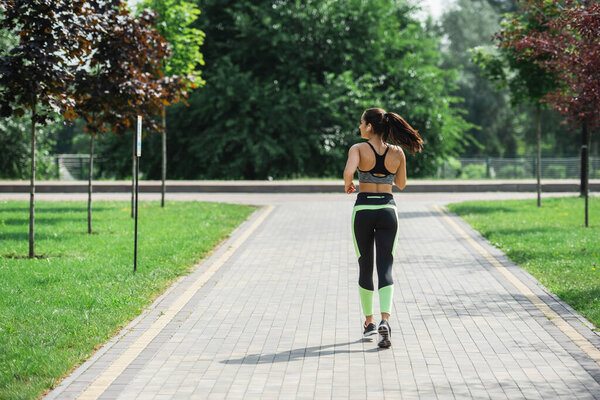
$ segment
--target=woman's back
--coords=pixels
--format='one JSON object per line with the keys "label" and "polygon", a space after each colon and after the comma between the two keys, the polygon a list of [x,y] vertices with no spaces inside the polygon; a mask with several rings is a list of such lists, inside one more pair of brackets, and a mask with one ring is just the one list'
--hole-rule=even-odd
{"label": "woman's back", "polygon": [[[378,143],[363,142],[356,145],[359,155],[358,169],[368,177],[370,175],[376,178],[380,177],[384,177],[388,174],[397,175],[404,159],[404,155],[401,149],[397,146],[386,144],[382,142]],[[359,181],[359,188],[360,192],[382,193],[391,193],[393,184],[363,181]],[[379,157],[380,162],[378,166],[377,162]],[[390,182],[394,182],[393,176]],[[374,171],[375,167],[379,167],[378,169]],[[378,179],[368,179],[374,181]]]}

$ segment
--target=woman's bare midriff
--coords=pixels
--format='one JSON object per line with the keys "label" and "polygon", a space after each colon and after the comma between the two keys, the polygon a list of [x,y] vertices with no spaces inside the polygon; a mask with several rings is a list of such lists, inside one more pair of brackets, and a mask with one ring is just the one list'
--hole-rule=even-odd
{"label": "woman's bare midriff", "polygon": [[388,184],[382,184],[362,182],[363,183],[359,183],[359,192],[376,193],[392,193],[392,185]]}

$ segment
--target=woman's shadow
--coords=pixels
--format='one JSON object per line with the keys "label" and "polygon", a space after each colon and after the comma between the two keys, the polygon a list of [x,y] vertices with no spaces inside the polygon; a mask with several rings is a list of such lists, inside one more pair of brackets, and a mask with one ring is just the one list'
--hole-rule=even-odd
{"label": "woman's shadow", "polygon": [[343,347],[359,343],[372,342],[372,340],[367,338],[363,338],[353,342],[330,344],[332,345],[325,345],[294,349],[273,354],[251,354],[241,358],[237,359],[222,360],[221,363],[228,364],[262,364],[282,362],[288,362],[301,359],[308,357],[320,357],[334,354],[353,353],[371,353],[386,350],[378,347],[366,350],[358,350],[342,349],[336,350],[337,347]]}

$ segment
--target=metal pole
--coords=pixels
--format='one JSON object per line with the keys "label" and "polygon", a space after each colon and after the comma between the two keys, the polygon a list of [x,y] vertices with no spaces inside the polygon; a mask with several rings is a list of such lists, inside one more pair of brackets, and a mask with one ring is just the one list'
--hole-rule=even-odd
{"label": "metal pole", "polygon": [[537,201],[537,206],[541,208],[541,146],[541,106],[538,102],[536,109],[537,141],[536,139],[537,145],[537,160],[536,171]]}
{"label": "metal pole", "polygon": [[588,151],[588,146],[584,145],[582,148],[582,160],[583,175],[585,178],[585,184],[583,189],[584,193],[585,201],[585,227],[589,227],[589,205],[588,201],[589,191],[588,179],[589,179],[588,163],[587,161],[589,156]]}
{"label": "metal pole", "polygon": [[36,169],[35,156],[35,131],[36,106],[35,102],[32,109],[31,128],[31,165],[30,188],[30,212],[29,235],[29,258],[33,258],[35,255],[34,247],[35,239],[35,229],[34,231],[35,223],[35,173]]}
{"label": "metal pole", "polygon": [[167,162],[166,158],[167,154],[166,146],[167,148],[166,125],[166,115],[165,106],[163,106],[162,111],[162,122],[163,126],[162,139],[162,176],[161,199],[161,208],[165,206],[166,181],[166,174]]}
{"label": "metal pole", "polygon": [[136,165],[135,188],[135,228],[134,251],[134,272],[136,272],[137,266],[137,247],[138,225],[138,206],[139,184],[139,156],[136,156]]}
{"label": "metal pole", "polygon": [[137,144],[135,154],[135,180],[134,178],[135,186],[135,210],[131,209],[134,213],[135,222],[134,255],[134,273],[136,272],[137,266],[137,244],[138,222],[138,210],[139,188],[139,162],[141,155],[142,126],[142,117],[138,115],[137,118]]}
{"label": "metal pole", "polygon": [[[136,134],[134,133],[131,135],[133,136],[132,151],[132,174],[135,174],[135,167],[136,159],[135,161],[136,153]],[[136,177],[132,176],[132,183],[131,204],[131,217],[134,218],[135,198],[134,194],[135,188],[135,178]]]}

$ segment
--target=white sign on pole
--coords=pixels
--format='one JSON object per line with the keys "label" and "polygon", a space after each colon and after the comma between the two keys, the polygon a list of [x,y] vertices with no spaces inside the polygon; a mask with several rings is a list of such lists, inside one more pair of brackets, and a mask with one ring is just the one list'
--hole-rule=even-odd
{"label": "white sign on pole", "polygon": [[141,151],[142,131],[142,116],[138,115],[137,118],[137,156],[140,157],[141,155]]}

